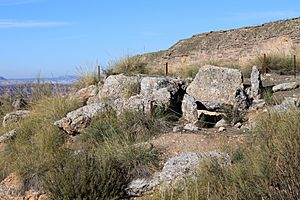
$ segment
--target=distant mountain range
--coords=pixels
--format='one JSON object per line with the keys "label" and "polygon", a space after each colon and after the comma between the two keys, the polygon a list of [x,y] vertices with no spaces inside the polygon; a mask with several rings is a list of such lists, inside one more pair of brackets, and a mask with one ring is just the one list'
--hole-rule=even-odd
{"label": "distant mountain range", "polygon": [[60,84],[71,84],[75,82],[78,78],[77,76],[62,76],[50,78],[34,78],[16,79],[7,79],[3,77],[0,76],[0,86],[11,85],[23,84],[34,83],[39,81],[47,83]]}

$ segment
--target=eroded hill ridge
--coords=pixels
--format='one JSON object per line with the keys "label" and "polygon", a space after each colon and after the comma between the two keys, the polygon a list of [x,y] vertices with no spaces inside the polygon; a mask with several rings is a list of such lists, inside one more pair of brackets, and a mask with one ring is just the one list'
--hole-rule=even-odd
{"label": "eroded hill ridge", "polygon": [[143,59],[147,62],[149,67],[156,67],[161,66],[168,62],[171,70],[173,70],[197,63],[218,62],[225,62],[236,63],[239,65],[244,65],[253,59],[265,53],[269,54],[275,51],[280,51],[280,53],[289,53],[294,47],[300,43],[300,18],[293,18],[286,20],[281,20],[264,24],[257,26],[242,27],[242,28],[227,30],[213,31],[195,35],[190,38],[181,40],[166,50],[142,55]]}

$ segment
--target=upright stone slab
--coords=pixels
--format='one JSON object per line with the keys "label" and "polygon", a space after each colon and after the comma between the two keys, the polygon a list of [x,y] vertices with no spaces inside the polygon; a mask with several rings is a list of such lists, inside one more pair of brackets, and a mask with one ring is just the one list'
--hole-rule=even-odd
{"label": "upright stone slab", "polygon": [[256,100],[260,98],[261,93],[262,89],[262,85],[261,76],[259,71],[257,67],[255,66],[253,66],[251,74],[251,90],[250,94],[251,98],[256,99]]}
{"label": "upright stone slab", "polygon": [[197,101],[205,101],[217,103],[234,105],[235,101],[236,88],[243,88],[243,80],[241,71],[235,69],[206,65],[199,69],[199,71],[196,76],[192,83],[187,87],[187,93],[190,95],[195,97]]}

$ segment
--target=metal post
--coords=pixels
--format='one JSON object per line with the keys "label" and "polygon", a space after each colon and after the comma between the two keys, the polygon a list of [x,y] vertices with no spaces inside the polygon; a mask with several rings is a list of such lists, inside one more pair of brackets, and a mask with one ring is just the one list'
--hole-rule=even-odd
{"label": "metal post", "polygon": [[101,68],[99,64],[98,66],[98,80],[100,83],[101,79]]}
{"label": "metal post", "polygon": [[168,62],[166,62],[165,67],[165,73],[167,77],[168,75]]}
{"label": "metal post", "polygon": [[262,74],[266,74],[267,61],[267,57],[265,53],[264,55],[263,60],[262,70]]}
{"label": "metal post", "polygon": [[293,56],[294,66],[294,78],[296,78],[296,72],[297,68],[296,61],[296,55]]}

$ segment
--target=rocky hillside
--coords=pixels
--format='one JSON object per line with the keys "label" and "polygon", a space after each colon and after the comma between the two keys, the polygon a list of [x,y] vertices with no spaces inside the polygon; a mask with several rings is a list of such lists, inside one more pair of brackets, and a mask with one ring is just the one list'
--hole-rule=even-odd
{"label": "rocky hillside", "polygon": [[[0,154],[3,158],[0,163],[0,170],[3,174],[0,178],[0,199],[33,199],[37,200],[48,199],[132,199],[162,189],[166,186],[174,187],[183,180],[196,179],[199,164],[209,160],[221,168],[227,169],[244,164],[249,160],[254,162],[258,152],[265,157],[261,151],[271,152],[273,156],[273,149],[251,149],[251,145],[246,147],[255,153],[246,159],[238,158],[220,147],[226,144],[232,147],[241,145],[245,141],[249,141],[257,135],[252,133],[265,115],[283,116],[272,125],[265,126],[264,135],[271,129],[270,134],[288,134],[280,130],[285,130],[285,124],[275,125],[284,122],[284,113],[299,110],[299,79],[292,76],[280,78],[270,74],[262,77],[256,66],[252,68],[250,84],[245,84],[240,70],[207,65],[200,68],[194,79],[187,79],[162,76],[136,75],[129,76],[122,74],[108,76],[104,81],[75,91],[64,97],[58,96],[42,98],[36,102],[27,103],[25,99],[15,99],[10,112],[3,112],[3,119],[0,131]],[[296,133],[295,139],[279,139],[288,150],[299,141]],[[263,174],[266,163],[278,162],[282,157],[260,162],[258,173]],[[266,79],[281,81],[266,87]],[[255,183],[271,179],[266,175],[254,181]],[[252,145],[258,147],[265,146],[266,141],[259,138],[262,144]],[[277,185],[282,181],[275,179],[269,185]],[[3,111],[7,103],[0,101],[0,107]],[[256,177],[243,178],[243,182],[251,181]],[[270,101],[277,94],[276,100],[283,99],[274,103]],[[298,170],[298,157],[294,157],[295,163]],[[284,192],[289,188],[284,186],[279,192]],[[298,174],[293,180],[299,182],[300,177]],[[212,191],[217,195],[223,195],[217,190]],[[269,187],[263,190],[274,194],[273,190],[267,191]],[[19,178],[18,184],[11,180]],[[265,137],[271,144],[270,137]],[[286,127],[292,127],[287,122]],[[261,191],[255,191],[257,196]],[[241,181],[236,179],[237,185]],[[228,185],[225,180],[222,184]],[[299,119],[297,113],[295,120]],[[201,169],[201,174],[206,169]]]}
{"label": "rocky hillside", "polygon": [[265,53],[268,54],[275,51],[279,51],[282,53],[290,53],[290,50],[296,45],[300,43],[300,18],[292,18],[294,19],[282,20],[263,24],[259,26],[252,26],[229,30],[213,31],[192,36],[191,38],[181,40],[165,51],[161,51],[142,55],[143,59],[148,63],[148,66],[156,68],[164,65],[167,61],[170,67],[170,71],[182,68],[185,66],[197,63],[224,62],[236,63],[239,65],[244,65],[254,58]]}

